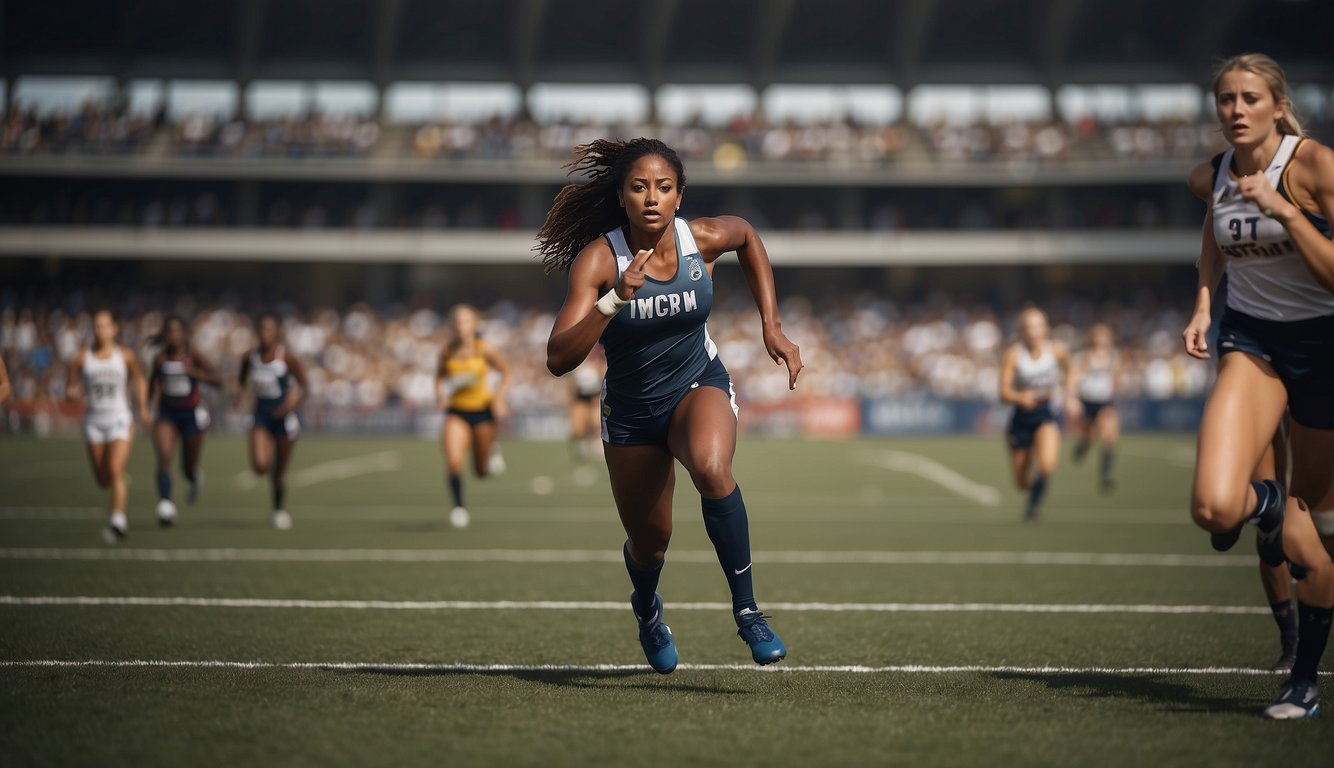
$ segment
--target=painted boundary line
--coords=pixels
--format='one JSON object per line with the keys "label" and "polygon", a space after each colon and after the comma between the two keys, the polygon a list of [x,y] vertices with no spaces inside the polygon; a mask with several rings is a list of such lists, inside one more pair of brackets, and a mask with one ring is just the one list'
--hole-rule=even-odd
{"label": "painted boundary line", "polygon": [[[191,562],[350,562],[581,563],[623,563],[622,552],[610,550],[514,549],[319,549],[217,548],[172,549],[91,547],[87,548],[0,548],[0,560]],[[1138,567],[1255,567],[1255,557],[1235,555],[1216,555],[1050,552],[837,551],[789,551],[756,551],[752,556],[760,564],[811,565],[1006,565]],[[702,550],[673,550],[668,558],[674,563],[716,563],[716,553]]]}
{"label": "painted boundary line", "polygon": [[914,475],[985,507],[994,507],[999,505],[1003,497],[997,488],[974,481],[951,468],[924,455],[904,451],[890,450],[869,459],[867,463],[892,471]]}
{"label": "painted boundary line", "polygon": [[[281,599],[265,598],[215,598],[172,596],[30,596],[0,595],[0,606],[98,606],[143,607],[256,608],[281,609],[442,611],[447,610],[569,610],[626,611],[626,603],[607,601],[480,601],[458,600],[421,601]],[[793,612],[876,613],[992,613],[1071,614],[1270,615],[1266,607],[1205,605],[976,603],[863,603],[775,602],[764,604],[767,610]],[[730,611],[730,603],[716,602],[671,603],[672,610]]]}
{"label": "painted boundary line", "polygon": [[[40,659],[36,660],[0,660],[0,668],[92,668],[215,669],[266,670],[279,669],[345,671],[374,673],[425,672],[476,674],[512,673],[583,673],[587,674],[637,672],[655,675],[644,665],[612,664],[491,664],[435,663],[321,662],[288,662],[201,660],[75,660]],[[678,671],[735,671],[765,674],[824,673],[860,674],[963,674],[967,673],[1033,675],[1206,675],[1275,676],[1286,673],[1257,668],[1229,667],[1084,667],[1050,666],[936,665],[775,665],[762,667],[751,664],[680,664]],[[1322,672],[1326,677],[1334,673]]]}

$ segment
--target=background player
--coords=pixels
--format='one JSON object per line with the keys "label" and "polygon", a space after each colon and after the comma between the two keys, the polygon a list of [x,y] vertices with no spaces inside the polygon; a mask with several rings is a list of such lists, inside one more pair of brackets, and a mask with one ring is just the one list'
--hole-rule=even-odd
{"label": "background player", "polygon": [[1101,450],[1100,473],[1100,489],[1109,493],[1114,487],[1113,470],[1116,446],[1119,439],[1119,417],[1113,399],[1115,379],[1119,361],[1111,327],[1105,323],[1097,323],[1090,330],[1088,348],[1074,357],[1074,378],[1082,413],[1077,425],[1077,440],[1073,455],[1076,462],[1082,461],[1096,436]]}
{"label": "background player", "polygon": [[[1191,506],[1194,522],[1211,533],[1216,550],[1230,549],[1248,522],[1258,526],[1257,547],[1262,558],[1273,567],[1291,559],[1308,575],[1297,584],[1299,636],[1295,663],[1276,703],[1265,711],[1270,718],[1291,719],[1314,716],[1320,708],[1316,677],[1334,613],[1334,567],[1320,542],[1304,499],[1319,513],[1334,511],[1334,397],[1334,243],[1330,242],[1329,218],[1334,214],[1334,151],[1304,137],[1291,108],[1283,70],[1268,56],[1248,53],[1225,61],[1213,83],[1217,115],[1231,149],[1196,167],[1188,178],[1191,190],[1210,205],[1203,232],[1195,313],[1183,335],[1189,355],[1207,359],[1212,297],[1225,270],[1227,275],[1227,299],[1218,337],[1221,356],[1217,381],[1207,402],[1199,437]],[[1291,415],[1292,500],[1275,478],[1249,482],[1287,409]]]}
{"label": "background player", "polygon": [[1046,314],[1033,306],[1021,312],[1019,324],[1019,342],[1011,346],[1003,356],[1000,378],[1000,401],[1014,406],[1007,428],[1006,440],[1011,453],[1011,467],[1016,485],[1029,493],[1024,515],[1025,521],[1034,522],[1040,517],[1040,506],[1059,457],[1060,441],[1060,424],[1053,406],[1060,407],[1068,388],[1071,367],[1069,354],[1065,346],[1050,339],[1050,330]]}
{"label": "background player", "polygon": [[705,327],[713,301],[713,267],[721,255],[734,250],[759,310],[764,347],[775,364],[787,364],[790,390],[802,368],[798,347],[782,333],[770,261],[757,233],[745,220],[729,216],[688,221],[676,217],[686,184],[684,167],[676,153],[661,141],[641,138],[626,142],[601,140],[576,148],[575,172],[585,172],[589,183],[563,187],[537,236],[547,269],[569,271],[567,294],[548,341],[548,368],[558,376],[574,370],[601,340],[607,359],[602,415],[602,439],[614,497],[627,537],[623,555],[634,589],[631,599],[645,655],[653,669],[666,674],[676,667],[678,654],[669,628],[663,623],[663,603],[656,591],[671,534],[676,461],[684,465],[700,495],[705,525],[730,587],[734,620],[756,663],[769,664],[783,659],[787,651],[755,604],[746,506],[731,470],[737,435],[736,409],[731,380]]}
{"label": "background player", "polygon": [[205,357],[192,349],[185,322],[179,316],[171,315],[164,320],[162,328],[155,340],[161,348],[154,357],[149,383],[149,401],[157,401],[157,415],[153,428],[153,442],[157,459],[157,485],[159,500],[156,512],[159,524],[166,526],[173,524],[177,517],[177,509],[172,499],[171,464],[178,438],[182,444],[182,471],[188,483],[187,502],[193,505],[197,499],[200,480],[198,469],[205,434],[210,422],[210,414],[201,399],[200,382],[220,387],[221,377]]}
{"label": "background player", "polygon": [[[240,367],[239,382],[242,393],[249,384],[255,395],[252,427],[249,433],[249,456],[253,472],[270,475],[272,494],[271,525],[278,530],[289,530],[293,522],[285,507],[285,474],[301,427],[296,410],[309,390],[300,362],[293,356],[289,356],[281,340],[280,320],[276,314],[267,313],[260,316],[256,325],[258,344],[243,359]],[[239,407],[241,393],[235,403]]]}
{"label": "background player", "polygon": [[3,404],[9,397],[11,393],[11,385],[7,370],[2,356],[0,356],[0,404]]}
{"label": "background player", "polygon": [[86,406],[83,428],[89,460],[98,486],[110,490],[110,516],[104,536],[108,543],[116,543],[127,535],[128,525],[125,513],[128,493],[125,470],[130,454],[135,425],[130,402],[131,392],[141,420],[146,427],[151,423],[147,397],[147,386],[138,361],[133,352],[117,344],[118,327],[110,311],[100,310],[93,315],[93,342],[89,348],[81,351],[74,357],[69,374],[70,389],[67,396],[72,400],[84,399]]}
{"label": "background player", "polygon": [[[465,505],[462,488],[462,472],[468,449],[472,449],[474,469],[479,479],[504,471],[504,462],[496,441],[498,420],[508,417],[506,398],[511,378],[510,367],[497,349],[479,338],[477,311],[468,305],[458,305],[451,313],[452,338],[441,352],[436,377],[436,390],[446,411],[442,433],[442,442],[447,466],[448,482],[454,506],[449,515],[450,524],[459,529],[468,525],[470,517]],[[491,386],[491,371],[499,374],[499,383],[493,393]]]}
{"label": "background player", "polygon": [[572,456],[578,461],[584,462],[601,455],[600,425],[601,421],[600,405],[602,384],[605,373],[605,363],[595,349],[591,355],[573,371],[571,397],[568,407]]}

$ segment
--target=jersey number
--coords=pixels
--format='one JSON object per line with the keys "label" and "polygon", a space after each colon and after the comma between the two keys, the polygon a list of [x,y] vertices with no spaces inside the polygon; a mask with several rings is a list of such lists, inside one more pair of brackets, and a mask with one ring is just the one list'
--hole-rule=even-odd
{"label": "jersey number", "polygon": [[1242,237],[1243,222],[1249,226],[1250,237],[1253,242],[1257,240],[1257,224],[1260,217],[1246,217],[1245,219],[1233,218],[1229,220],[1228,224],[1233,241],[1240,241]]}

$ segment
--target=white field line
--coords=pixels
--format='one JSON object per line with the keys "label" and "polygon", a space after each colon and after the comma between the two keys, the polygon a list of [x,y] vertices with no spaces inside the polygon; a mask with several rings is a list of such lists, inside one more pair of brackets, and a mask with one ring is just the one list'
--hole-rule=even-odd
{"label": "white field line", "polygon": [[[307,487],[329,481],[348,479],[368,474],[401,470],[402,464],[401,456],[395,451],[386,450],[370,454],[320,463],[292,471],[288,476],[288,486],[295,488]],[[249,470],[243,470],[233,477],[233,485],[239,490],[251,490],[259,483],[259,479]]]}
{"label": "white field line", "polygon": [[[0,660],[1,668],[104,668],[290,670],[346,671],[372,673],[411,672],[473,674],[517,673],[563,673],[586,674],[640,672],[651,674],[646,665],[618,664],[497,664],[367,662],[285,662],[206,660],[80,660],[36,659],[32,660]],[[774,665],[761,667],[753,664],[680,664],[676,671],[695,672],[735,671],[768,674],[818,673],[855,674],[955,674],[1076,675],[1194,675],[1275,676],[1283,673],[1266,669],[1238,667],[1081,667],[1059,666],[951,665]]]}
{"label": "white field line", "polygon": [[[344,610],[395,610],[414,611],[481,610],[626,611],[626,603],[618,601],[479,601],[457,600],[422,601],[286,599],[254,598],[151,597],[147,596],[114,597],[106,596],[28,596],[0,595],[0,606],[86,606],[240,608]],[[988,613],[1067,614],[1257,615],[1270,615],[1268,608],[1248,606],[1123,604],[926,603],[861,603],[775,602],[765,604],[765,608],[776,612],[865,613]],[[670,607],[675,611],[727,611],[731,603],[715,602],[674,603]]]}
{"label": "white field line", "polygon": [[1196,460],[1196,454],[1195,449],[1182,446],[1165,446],[1161,447],[1145,446],[1120,446],[1117,451],[1130,456],[1158,461],[1165,461],[1175,466],[1183,468],[1194,468]]}
{"label": "white field line", "polygon": [[[615,550],[513,549],[310,549],[218,548],[170,549],[92,547],[88,548],[0,548],[0,560],[194,562],[369,562],[555,563],[622,563],[623,554]],[[1223,567],[1255,567],[1255,558],[1243,555],[1210,555],[987,551],[974,552],[908,551],[755,551],[753,561],[763,564],[806,565],[1023,565],[1037,566],[1214,568]],[[716,553],[704,550],[672,550],[669,555],[671,562],[716,564]]]}
{"label": "white field line", "polygon": [[993,487],[975,482],[947,466],[925,456],[908,452],[891,450],[869,459],[868,463],[893,471],[915,475],[936,484],[945,489],[969,499],[982,506],[993,507],[999,505],[1002,499],[1001,491]]}

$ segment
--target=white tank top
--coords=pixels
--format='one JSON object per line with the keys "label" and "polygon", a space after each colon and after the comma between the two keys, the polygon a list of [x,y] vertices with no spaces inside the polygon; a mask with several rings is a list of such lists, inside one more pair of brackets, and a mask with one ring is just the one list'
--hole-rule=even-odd
{"label": "white tank top", "polygon": [[1052,342],[1045,342],[1040,355],[1036,358],[1032,357],[1026,347],[1022,344],[1016,345],[1017,356],[1013,380],[1013,389],[1020,391],[1032,391],[1038,393],[1040,399],[1044,397],[1049,398],[1055,393],[1060,381],[1060,367],[1054,352],[1054,348]]}
{"label": "white tank top", "polygon": [[84,356],[81,377],[87,403],[87,417],[118,415],[130,413],[128,398],[128,373],[123,350],[118,346],[113,346],[111,356],[99,359],[91,349],[87,350]]}
{"label": "white tank top", "polygon": [[[1284,227],[1278,221],[1263,215],[1256,203],[1242,199],[1231,169],[1234,152],[1230,148],[1221,157],[1215,176],[1211,208],[1215,238],[1225,259],[1227,279],[1227,307],[1247,315],[1266,320],[1287,322],[1334,314],[1334,296],[1317,282]],[[1283,193],[1283,175],[1303,138],[1287,135],[1264,173],[1270,185]],[[1308,216],[1318,228],[1323,223],[1327,234],[1328,224],[1318,217]]]}
{"label": "white tank top", "polygon": [[1110,402],[1113,397],[1115,385],[1114,379],[1117,357],[1115,352],[1098,353],[1089,349],[1082,355],[1080,363],[1081,378],[1078,387],[1078,395],[1083,400],[1094,403]]}

